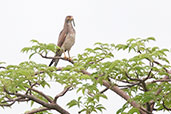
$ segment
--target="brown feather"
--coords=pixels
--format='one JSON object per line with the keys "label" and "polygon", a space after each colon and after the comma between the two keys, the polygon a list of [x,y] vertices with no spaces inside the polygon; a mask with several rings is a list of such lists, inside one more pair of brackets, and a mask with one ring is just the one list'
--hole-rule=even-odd
{"label": "brown feather", "polygon": [[[58,39],[57,45],[61,48],[63,49],[58,49],[56,52],[55,56],[61,56],[64,51],[66,51],[67,48],[68,52],[69,55],[69,51],[73,44],[72,43],[73,43],[76,41],[71,39],[71,44],[70,41],[69,42],[70,43],[66,43],[65,40],[68,42],[67,38],[65,37],[69,36],[69,38],[71,33],[72,35],[73,30],[75,34],[75,31],[72,26],[72,24],[68,29],[68,24],[67,24],[70,19],[70,24],[72,19],[73,20],[72,16],[67,16],[65,20],[64,26],[62,31],[60,33]],[[57,66],[57,64],[59,60],[60,59],[52,59],[52,60],[49,65],[50,67],[54,62],[54,66]],[[68,46],[71,46],[69,49]]]}

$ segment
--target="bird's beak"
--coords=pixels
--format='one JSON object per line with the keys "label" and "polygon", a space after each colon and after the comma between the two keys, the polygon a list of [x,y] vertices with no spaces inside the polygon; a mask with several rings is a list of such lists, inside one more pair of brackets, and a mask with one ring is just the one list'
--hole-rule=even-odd
{"label": "bird's beak", "polygon": [[75,23],[73,18],[72,21],[75,28]]}
{"label": "bird's beak", "polygon": [[72,16],[68,16],[67,19],[67,21],[70,21],[73,25],[74,27],[75,25],[74,18]]}

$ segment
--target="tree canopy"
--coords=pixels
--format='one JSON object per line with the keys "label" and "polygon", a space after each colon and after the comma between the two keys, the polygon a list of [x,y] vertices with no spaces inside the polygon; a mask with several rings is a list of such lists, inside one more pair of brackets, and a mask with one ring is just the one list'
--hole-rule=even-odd
{"label": "tree canopy", "polygon": [[[68,114],[71,112],[65,107],[61,107],[59,102],[56,101],[61,97],[63,97],[69,91],[74,91],[78,94],[77,99],[74,99],[66,103],[68,108],[74,108],[75,105],[80,109],[75,113],[83,113],[90,114],[93,112],[102,112],[106,109],[100,101],[102,98],[107,99],[106,91],[114,92],[126,101],[124,105],[117,111],[117,114],[131,114],[135,113],[140,114],[151,114],[157,111],[170,111],[171,109],[171,71],[171,66],[167,56],[170,51],[167,49],[161,49],[156,46],[154,47],[148,46],[148,43],[155,40],[155,38],[151,37],[145,39],[137,38],[128,39],[125,44],[119,44],[95,43],[94,48],[86,48],[85,51],[79,54],[71,60],[63,57],[55,57],[47,56],[51,53],[55,53],[59,47],[52,43],[48,44],[42,43],[36,40],[30,40],[34,44],[30,47],[26,47],[21,50],[24,53],[29,53],[29,60],[34,56],[38,55],[42,57],[42,59],[49,59],[58,58],[67,61],[71,64],[64,67],[50,67],[45,64],[41,64],[30,60],[28,61],[22,62],[18,65],[7,65],[3,62],[0,62],[0,107],[9,107],[13,105],[17,102],[30,102],[32,106],[35,102],[41,106],[29,111],[26,110],[25,114],[50,114],[49,110],[54,110],[62,114]],[[63,90],[54,97],[40,90],[40,87],[44,88],[53,86],[49,82],[49,80],[64,86]],[[118,52],[123,52],[123,58],[119,59],[116,59]],[[130,57],[126,57],[127,53]],[[114,103],[110,103],[111,105],[115,105]]]}

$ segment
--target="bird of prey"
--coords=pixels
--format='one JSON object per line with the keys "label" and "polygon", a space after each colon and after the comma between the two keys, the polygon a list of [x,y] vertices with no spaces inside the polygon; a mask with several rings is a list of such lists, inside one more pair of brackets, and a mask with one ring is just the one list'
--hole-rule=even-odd
{"label": "bird of prey", "polygon": [[[64,58],[68,59],[67,58],[65,52],[68,51],[69,60],[70,58],[71,60],[70,55],[70,53],[69,53],[72,46],[74,45],[75,41],[75,34],[76,34],[74,29],[73,26],[73,25],[75,26],[74,20],[72,16],[66,16],[63,29],[60,33],[58,39],[57,46],[61,48],[59,49],[57,49],[55,56],[56,57],[58,57],[62,55],[63,52],[64,54]],[[54,66],[57,66],[59,59],[52,59],[52,60],[49,65],[50,67],[54,62]]]}

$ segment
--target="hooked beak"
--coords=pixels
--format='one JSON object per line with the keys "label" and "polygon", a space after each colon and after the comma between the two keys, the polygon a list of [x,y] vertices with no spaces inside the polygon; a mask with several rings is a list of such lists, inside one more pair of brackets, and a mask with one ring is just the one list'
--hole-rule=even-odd
{"label": "hooked beak", "polygon": [[67,22],[71,22],[71,25],[72,23],[74,27],[75,25],[74,18],[71,16],[67,16]]}
{"label": "hooked beak", "polygon": [[75,23],[73,18],[72,20],[74,28],[75,27]]}

